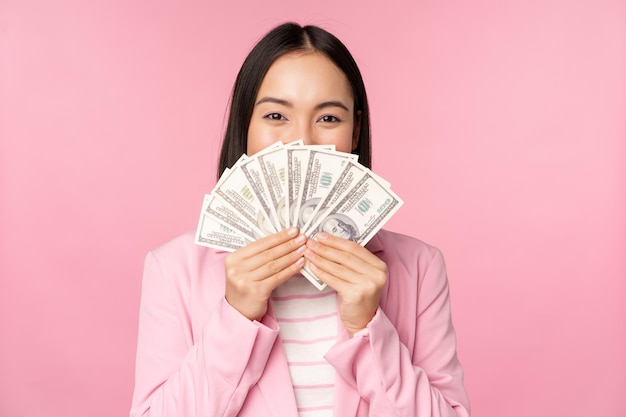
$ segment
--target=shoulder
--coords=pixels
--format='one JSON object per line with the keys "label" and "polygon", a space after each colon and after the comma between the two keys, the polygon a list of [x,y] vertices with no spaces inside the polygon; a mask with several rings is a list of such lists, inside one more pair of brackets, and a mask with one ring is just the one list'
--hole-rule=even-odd
{"label": "shoulder", "polygon": [[191,231],[182,234],[166,242],[149,252],[146,256],[142,284],[142,303],[154,311],[178,315],[181,324],[193,335],[192,340],[200,336],[206,319],[223,298],[225,286],[223,261],[228,252],[218,251],[194,244],[195,232]]}
{"label": "shoulder", "polygon": [[437,292],[447,285],[447,280],[445,264],[442,253],[438,248],[419,239],[407,235],[386,230],[380,230],[376,236],[377,242],[372,243],[379,252],[374,252],[371,247],[367,247],[384,261],[388,268],[388,292],[398,298],[409,297],[420,292],[425,288],[432,286],[438,287]]}
{"label": "shoulder", "polygon": [[185,272],[185,275],[209,268],[213,265],[217,264],[222,265],[223,259],[228,253],[224,251],[219,251],[198,245],[194,243],[195,237],[195,231],[188,231],[166,242],[150,251],[147,258],[152,258],[157,262],[164,273],[168,273]]}
{"label": "shoulder", "polygon": [[151,252],[159,256],[208,256],[206,255],[225,253],[224,251],[217,251],[195,244],[195,230],[191,230],[177,236],[153,249]]}
{"label": "shoulder", "polygon": [[390,259],[400,259],[407,263],[412,263],[427,264],[431,262],[436,258],[441,257],[441,251],[436,247],[421,240],[411,236],[383,229],[379,231],[367,246],[373,253],[380,252],[379,256]]}

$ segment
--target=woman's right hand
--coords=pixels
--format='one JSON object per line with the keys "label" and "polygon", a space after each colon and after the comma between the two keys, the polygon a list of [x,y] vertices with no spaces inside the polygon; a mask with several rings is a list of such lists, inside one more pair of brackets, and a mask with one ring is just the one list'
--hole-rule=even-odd
{"label": "woman's right hand", "polygon": [[258,240],[228,255],[225,259],[225,268],[226,282],[225,295],[228,303],[250,320],[261,320],[267,310],[267,302],[272,292],[276,287],[290,278],[301,269],[304,263],[303,253],[306,249],[306,237],[298,233],[298,229],[293,227]]}

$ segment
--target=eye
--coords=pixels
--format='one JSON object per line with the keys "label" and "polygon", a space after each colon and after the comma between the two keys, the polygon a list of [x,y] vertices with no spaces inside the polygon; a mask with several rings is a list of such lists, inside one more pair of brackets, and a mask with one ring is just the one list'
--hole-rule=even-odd
{"label": "eye", "polygon": [[331,115],[324,115],[318,120],[325,123],[336,123],[341,121],[338,117]]}
{"label": "eye", "polygon": [[278,121],[287,120],[282,114],[274,112],[273,112],[265,115],[264,118],[275,121]]}

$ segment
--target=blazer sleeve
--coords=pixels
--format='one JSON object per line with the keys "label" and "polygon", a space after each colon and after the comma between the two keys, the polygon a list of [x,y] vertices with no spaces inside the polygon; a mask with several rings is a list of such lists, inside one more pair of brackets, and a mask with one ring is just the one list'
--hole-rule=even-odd
{"label": "blazer sleeve", "polygon": [[260,378],[278,333],[276,323],[269,317],[262,323],[249,321],[228,304],[223,297],[215,306],[209,316],[198,340],[193,340],[185,298],[174,276],[164,271],[155,255],[151,251],[145,261],[140,309],[135,385],[130,416],[135,417],[143,416],[158,417],[194,415],[213,416],[236,416],[241,408],[249,390]]}
{"label": "blazer sleeve", "polygon": [[418,287],[417,311],[407,311],[406,314],[416,314],[415,338],[412,351],[402,342],[396,329],[380,307],[368,326],[353,337],[337,344],[328,352],[326,358],[343,378],[369,403],[371,415],[427,417],[470,417],[469,400],[463,384],[463,372],[456,353],[456,338],[452,323],[448,282],[442,255],[437,249]]}

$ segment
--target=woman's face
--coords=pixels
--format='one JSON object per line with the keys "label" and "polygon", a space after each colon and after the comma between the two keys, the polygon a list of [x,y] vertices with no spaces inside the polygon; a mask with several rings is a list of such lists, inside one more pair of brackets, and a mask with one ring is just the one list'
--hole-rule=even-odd
{"label": "woman's face", "polygon": [[359,124],[355,126],[354,107],[354,100],[351,88],[345,74],[326,56],[318,52],[293,52],[280,57],[271,65],[262,82],[256,99],[248,131],[247,155],[251,155],[278,141],[285,143],[300,139],[306,144],[334,144],[337,151],[350,152],[357,147]]}

